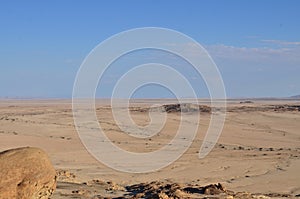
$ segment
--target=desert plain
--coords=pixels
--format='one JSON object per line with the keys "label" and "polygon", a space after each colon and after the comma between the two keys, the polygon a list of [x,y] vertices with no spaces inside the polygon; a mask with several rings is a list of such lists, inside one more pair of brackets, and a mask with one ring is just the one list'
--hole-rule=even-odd
{"label": "desert plain", "polygon": [[[296,198],[300,196],[300,101],[283,99],[265,100],[228,100],[224,127],[216,145],[213,149],[205,158],[199,159],[198,152],[209,125],[212,113],[200,111],[197,134],[188,150],[177,160],[168,166],[157,171],[146,173],[135,173],[121,172],[108,167],[96,160],[86,149],[80,139],[74,125],[71,100],[29,100],[1,99],[0,104],[0,151],[14,148],[27,146],[38,147],[46,151],[57,172],[58,177],[57,188],[52,198],[152,198],[170,198],[167,192],[175,188],[174,198],[289,198]],[[135,152],[151,152],[159,149],[170,141],[174,136],[180,122],[180,115],[185,114],[191,118],[195,117],[199,112],[189,112],[171,111],[167,113],[167,120],[160,132],[149,138],[135,138],[123,132],[114,121],[109,100],[96,100],[96,107],[97,118],[103,130],[112,143],[125,150]],[[133,100],[130,104],[130,113],[133,120],[137,125],[146,126],[150,121],[148,108],[153,104],[176,104],[175,100]],[[218,182],[222,185],[220,194],[205,192],[205,186],[214,185],[218,188]],[[209,102],[205,100],[199,100],[201,104],[209,107]],[[155,196],[153,192],[158,192]]]}

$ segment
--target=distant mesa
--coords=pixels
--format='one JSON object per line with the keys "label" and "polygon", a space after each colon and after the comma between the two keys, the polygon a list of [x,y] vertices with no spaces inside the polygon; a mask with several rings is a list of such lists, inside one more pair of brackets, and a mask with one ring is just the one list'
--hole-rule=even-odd
{"label": "distant mesa", "polygon": [[255,102],[248,100],[247,100],[245,101],[241,101],[240,104],[250,104]]}
{"label": "distant mesa", "polygon": [[209,106],[203,105],[199,105],[188,103],[183,103],[181,104],[167,104],[162,106],[163,111],[168,112],[166,113],[177,112],[199,112],[197,111],[209,113],[211,112],[211,108]]}
{"label": "distant mesa", "polygon": [[190,112],[198,112],[207,113],[211,113],[211,107],[204,105],[200,105],[189,103],[183,103],[179,104],[179,103],[177,104],[167,104],[153,107],[149,108],[145,108],[135,107],[131,108],[131,111],[145,112],[149,111],[154,112],[159,112],[176,113],[181,112],[185,113]]}
{"label": "distant mesa", "polygon": [[300,95],[297,95],[289,97],[291,99],[300,99]]}

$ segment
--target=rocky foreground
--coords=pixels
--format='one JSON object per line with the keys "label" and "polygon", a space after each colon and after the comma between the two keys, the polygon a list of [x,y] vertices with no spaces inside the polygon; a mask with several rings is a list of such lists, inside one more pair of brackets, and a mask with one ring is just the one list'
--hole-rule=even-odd
{"label": "rocky foreground", "polygon": [[241,192],[235,192],[228,190],[220,183],[207,185],[205,186],[197,184],[183,184],[166,181],[155,181],[147,183],[142,183],[130,185],[123,185],[117,184],[111,181],[104,181],[97,179],[86,182],[80,182],[76,181],[76,175],[70,172],[62,170],[58,170],[58,184],[56,193],[54,194],[54,198],[81,198],[102,199],[106,198],[109,199],[138,199],[142,198],[147,199],[183,199],[187,198],[208,199],[227,199],[231,198],[244,199],[250,199],[255,198],[259,199],[274,198],[293,198],[294,196],[287,194],[275,194],[277,193],[268,194]]}
{"label": "rocky foreground", "polygon": [[59,169],[55,171],[44,151],[37,148],[26,147],[8,150],[0,153],[0,199],[11,199],[15,198],[22,199],[46,199],[51,197],[57,186],[57,191],[54,193],[53,198],[89,198],[98,199],[102,198],[127,199],[136,199],[140,198],[151,199],[170,199],[193,198],[282,198],[289,198],[294,196],[286,194],[268,194],[268,195],[257,193],[253,194],[245,192],[235,192],[228,190],[220,183],[203,186],[198,184],[182,184],[166,181],[155,181],[148,183],[142,183],[130,185],[123,185],[117,184],[111,181],[104,181],[96,179],[86,182],[79,182],[75,174],[68,171]]}

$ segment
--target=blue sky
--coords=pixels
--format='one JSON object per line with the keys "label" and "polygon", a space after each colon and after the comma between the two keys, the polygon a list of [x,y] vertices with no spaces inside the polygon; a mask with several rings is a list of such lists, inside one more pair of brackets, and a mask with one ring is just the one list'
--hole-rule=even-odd
{"label": "blue sky", "polygon": [[[92,49],[102,41],[115,34],[129,29],[143,27],[162,27],[177,30],[193,38],[205,47],[215,61],[223,77],[228,97],[282,97],[300,94],[300,1],[294,0],[258,0],[244,1],[240,0],[216,1],[176,1],[172,0],[158,1],[137,1],[132,0],[122,1],[13,1],[0,1],[0,97],[43,97],[66,98],[71,97],[73,84],[77,71],[85,57]],[[161,91],[151,89],[145,97],[158,97],[157,93],[163,95]],[[142,90],[140,96],[143,97]]]}

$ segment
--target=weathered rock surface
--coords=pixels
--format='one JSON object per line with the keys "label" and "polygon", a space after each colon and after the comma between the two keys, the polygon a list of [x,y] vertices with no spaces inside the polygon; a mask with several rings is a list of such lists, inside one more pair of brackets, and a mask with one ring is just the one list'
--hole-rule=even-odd
{"label": "weathered rock surface", "polygon": [[42,150],[37,148],[26,147],[24,148],[20,148],[4,151],[0,153],[0,199],[45,199],[50,198],[55,189],[56,185],[56,172],[51,163],[46,153]]}

